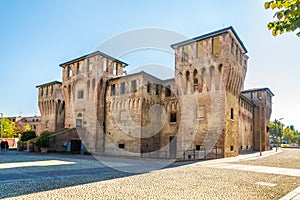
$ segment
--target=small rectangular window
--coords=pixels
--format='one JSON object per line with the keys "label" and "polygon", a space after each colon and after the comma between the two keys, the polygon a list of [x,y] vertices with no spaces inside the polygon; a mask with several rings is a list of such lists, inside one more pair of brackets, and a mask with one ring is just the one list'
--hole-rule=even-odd
{"label": "small rectangular window", "polygon": [[201,106],[197,106],[196,109],[196,119],[200,120],[205,118],[205,107]]}
{"label": "small rectangular window", "polygon": [[182,61],[188,61],[188,46],[186,45],[182,47]]}
{"label": "small rectangular window", "polygon": [[172,86],[168,85],[169,86],[165,87],[165,96],[167,97],[171,96],[171,91],[170,87]]}
{"label": "small rectangular window", "polygon": [[103,61],[103,72],[108,72],[108,63],[106,58],[104,58]]}
{"label": "small rectangular window", "polygon": [[76,128],[82,128],[82,119],[76,119]]}
{"label": "small rectangular window", "polygon": [[79,90],[77,94],[77,98],[79,99],[84,98],[84,94],[83,90]]}
{"label": "small rectangular window", "polygon": [[111,96],[115,96],[116,94],[116,86],[117,85],[113,84],[111,86]]}
{"label": "small rectangular window", "polygon": [[68,68],[68,77],[72,77],[72,67],[70,65]]}
{"label": "small rectangular window", "polygon": [[121,94],[126,94],[126,82],[122,82],[121,85]]}
{"label": "small rectangular window", "polygon": [[159,86],[161,85],[156,84],[156,94],[157,96],[161,94],[160,93]]}
{"label": "small rectangular window", "polygon": [[230,146],[230,151],[234,151],[234,147],[232,146]]}
{"label": "small rectangular window", "polygon": [[120,149],[124,149],[125,148],[125,144],[120,144],[118,145]]}
{"label": "small rectangular window", "polygon": [[205,149],[204,145],[196,145],[196,151],[204,151]]}
{"label": "small rectangular window", "polygon": [[176,114],[177,113],[170,113],[170,123],[176,123],[177,122],[177,118],[175,117],[177,117]]}
{"label": "small rectangular window", "polygon": [[202,57],[204,54],[204,50],[203,41],[198,41],[197,44],[197,58]]}
{"label": "small rectangular window", "polygon": [[136,80],[132,80],[131,83],[131,92],[137,92],[137,85]]}
{"label": "small rectangular window", "polygon": [[113,64],[114,65],[113,68],[113,75],[117,75],[118,69],[118,65],[115,61]]}
{"label": "small rectangular window", "polygon": [[93,62],[91,61],[89,61],[88,70],[89,72],[92,71],[93,66]]}
{"label": "small rectangular window", "polygon": [[262,98],[262,91],[257,91],[257,98],[260,99]]}
{"label": "small rectangular window", "polygon": [[212,40],[212,54],[218,54],[220,50],[220,46],[219,37],[217,36],[215,37],[213,37]]}
{"label": "small rectangular window", "polygon": [[235,109],[231,108],[230,119],[233,120],[234,118],[234,110]]}
{"label": "small rectangular window", "polygon": [[150,93],[151,87],[150,82],[148,80],[147,87],[147,93]]}

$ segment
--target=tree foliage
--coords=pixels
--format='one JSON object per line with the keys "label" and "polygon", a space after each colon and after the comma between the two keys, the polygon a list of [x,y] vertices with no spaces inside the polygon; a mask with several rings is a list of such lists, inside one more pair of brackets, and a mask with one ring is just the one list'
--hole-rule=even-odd
{"label": "tree foliage", "polygon": [[[268,23],[268,29],[273,31],[272,32],[273,36],[277,36],[279,34],[277,33],[282,34],[285,32],[292,32],[300,29],[300,0],[271,0],[273,1],[268,1],[264,4],[265,9],[273,9],[271,10],[277,9],[277,11],[274,16],[276,20]],[[299,37],[300,37],[300,30],[299,32],[295,34]]]}
{"label": "tree foliage", "polygon": [[294,134],[295,134],[293,130],[292,130],[290,126],[287,126],[283,131],[282,138],[287,140],[288,143],[292,143],[291,142],[294,138]]}
{"label": "tree foliage", "polygon": [[0,121],[0,128],[2,125],[2,137],[5,138],[13,138],[17,137],[17,127],[14,121],[13,123],[10,119],[6,118],[2,118]]}
{"label": "tree foliage", "polygon": [[23,133],[22,134],[20,140],[23,141],[27,141],[31,139],[36,138],[36,134],[35,131],[31,130],[27,131]]}

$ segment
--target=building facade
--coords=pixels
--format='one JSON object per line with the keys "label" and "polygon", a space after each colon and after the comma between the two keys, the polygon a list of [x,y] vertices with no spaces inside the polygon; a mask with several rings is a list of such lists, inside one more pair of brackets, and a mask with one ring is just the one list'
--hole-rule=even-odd
{"label": "building facade", "polygon": [[199,158],[208,156],[221,157],[237,156],[240,151],[269,149],[269,139],[268,124],[272,109],[271,103],[273,94],[268,88],[262,88],[244,91],[244,82],[247,70],[247,51],[234,29],[230,27],[171,45],[175,54],[175,73],[173,79],[163,80],[145,72],[141,72],[127,75],[124,71],[127,64],[99,51],[89,54],[61,64],[62,72],[62,83],[56,81],[38,86],[39,92],[39,105],[41,112],[43,130],[55,131],[65,128],[76,128],[88,151],[96,154],[181,159]]}

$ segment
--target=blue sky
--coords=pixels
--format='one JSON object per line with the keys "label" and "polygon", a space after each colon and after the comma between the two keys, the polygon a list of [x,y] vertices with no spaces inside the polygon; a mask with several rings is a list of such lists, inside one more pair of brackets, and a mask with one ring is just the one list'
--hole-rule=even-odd
{"label": "blue sky", "polygon": [[[299,40],[293,32],[274,38],[266,28],[268,21],[272,20],[273,12],[263,9],[263,0],[245,0],[241,1],[229,0],[225,1],[221,0],[209,1],[200,0],[190,1],[179,1],[173,0],[131,1],[65,0],[61,1],[55,0],[46,0],[42,1],[36,0],[19,1],[15,0],[0,0],[1,9],[0,16],[0,54],[1,66],[0,81],[0,111],[6,116],[16,116],[21,112],[23,116],[38,114],[36,85],[54,80],[61,80],[61,69],[58,64],[91,52],[100,44],[115,35],[136,29],[150,27],[172,30],[188,37],[193,37],[229,26],[233,26],[248,49],[250,57],[245,85],[245,89],[257,87],[269,87],[275,95],[274,99],[272,119],[284,117],[283,121],[286,125],[293,124],[300,130],[300,107],[298,103],[300,96],[298,87],[300,86],[299,49]],[[138,57],[133,54],[121,58],[131,65],[141,64],[139,59],[133,60]],[[167,60],[163,62],[172,65],[172,57],[166,56]],[[148,57],[147,62],[152,62]]]}

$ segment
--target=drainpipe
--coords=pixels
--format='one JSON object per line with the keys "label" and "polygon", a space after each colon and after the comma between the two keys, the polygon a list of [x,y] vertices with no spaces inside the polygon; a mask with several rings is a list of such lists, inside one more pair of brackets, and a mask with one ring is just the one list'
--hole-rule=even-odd
{"label": "drainpipe", "polygon": [[107,100],[106,97],[108,88],[109,82],[110,79],[107,79],[106,82],[104,93],[104,100],[103,113],[104,111],[103,116],[103,145],[102,143],[103,147],[103,154],[105,150],[105,141],[106,129],[106,125],[107,109],[106,104]]}

